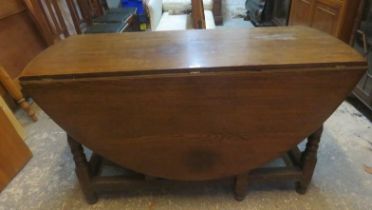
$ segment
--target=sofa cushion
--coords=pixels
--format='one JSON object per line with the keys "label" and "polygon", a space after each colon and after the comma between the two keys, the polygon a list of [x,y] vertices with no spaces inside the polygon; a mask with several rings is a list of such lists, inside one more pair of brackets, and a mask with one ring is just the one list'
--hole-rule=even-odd
{"label": "sofa cushion", "polygon": [[188,28],[189,20],[189,15],[185,14],[175,15],[171,15],[167,12],[164,12],[156,29],[156,31],[161,31],[180,30],[185,30]]}
{"label": "sofa cushion", "polygon": [[163,0],[163,11],[169,12],[167,11],[172,11],[176,13],[184,12],[189,11],[191,11],[191,0]]}
{"label": "sofa cushion", "polygon": [[[161,31],[180,30],[193,29],[192,19],[191,15],[186,14],[176,15],[171,15],[167,12],[164,12],[162,16],[158,26],[157,25],[156,31]],[[208,10],[204,10],[206,25],[206,29],[212,29],[216,28],[216,27],[212,11]]]}
{"label": "sofa cushion", "polygon": [[216,27],[214,17],[212,11],[208,10],[204,10],[205,19],[206,25],[206,29],[215,29]]}
{"label": "sofa cushion", "polygon": [[[166,11],[172,11],[175,13],[177,13],[191,11],[191,0],[163,0],[163,10]],[[203,0],[205,10],[212,10],[213,8],[213,0]]]}
{"label": "sofa cushion", "polygon": [[157,27],[160,22],[162,15],[162,0],[147,0],[146,5],[145,3],[146,11],[147,11],[150,18],[150,26],[152,30],[156,30]]}
{"label": "sofa cushion", "polygon": [[204,8],[206,10],[213,10],[213,0],[203,0]]}

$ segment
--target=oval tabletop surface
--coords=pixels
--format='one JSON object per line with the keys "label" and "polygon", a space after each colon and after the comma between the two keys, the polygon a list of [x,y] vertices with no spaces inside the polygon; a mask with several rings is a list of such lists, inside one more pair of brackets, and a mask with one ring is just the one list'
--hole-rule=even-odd
{"label": "oval tabletop surface", "polygon": [[221,68],[252,70],[274,68],[280,65],[289,66],[293,65],[302,66],[356,63],[366,62],[358,53],[344,43],[322,32],[306,27],[296,26],[298,27],[269,27],[249,29],[219,30],[196,30],[161,32],[152,32],[146,33],[138,32],[119,34],[86,35],[74,36],[62,41],[46,50],[34,59],[25,69],[20,78],[24,79],[31,77],[92,74],[113,73],[119,73],[123,74],[137,72],[176,71],[201,69],[205,71],[209,69],[215,70]]}
{"label": "oval tabletop surface", "polygon": [[251,29],[161,32],[89,35],[71,37],[51,47],[38,56],[27,66],[20,79],[24,91],[34,99],[39,106],[75,140],[91,149],[96,153],[126,168],[152,176],[178,180],[210,180],[245,173],[287,152],[319,128],[355,86],[366,69],[365,60],[349,46],[326,34],[306,27],[279,27]]}

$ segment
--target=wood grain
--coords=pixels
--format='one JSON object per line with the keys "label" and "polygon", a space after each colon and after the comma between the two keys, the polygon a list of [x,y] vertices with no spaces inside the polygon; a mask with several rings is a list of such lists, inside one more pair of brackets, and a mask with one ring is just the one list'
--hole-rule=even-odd
{"label": "wood grain", "polygon": [[104,157],[127,168],[153,176],[181,180],[201,180],[225,177],[243,173],[277,157],[297,144],[318,128],[337,107],[352,89],[366,68],[353,69],[344,69],[300,71],[274,72],[253,72],[184,74],[149,76],[137,76],[116,78],[72,79],[22,82],[25,89],[51,118],[63,128],[75,139]]}
{"label": "wood grain", "polygon": [[366,61],[354,50],[342,42],[314,29],[303,27],[277,27],[271,28],[241,29],[232,31],[226,30],[197,30],[170,32],[152,32],[144,33],[138,32],[121,34],[88,35],[71,37],[46,50],[26,67],[22,74],[24,78],[29,77],[74,77],[87,74],[94,75],[113,73],[120,75],[135,73],[173,72],[221,70],[266,70],[286,66],[312,66],[346,65],[351,63],[359,65]]}
{"label": "wood grain", "polygon": [[14,128],[19,136],[24,140],[26,137],[25,131],[21,124],[20,123],[16,118],[13,113],[7,105],[4,99],[0,95],[0,107],[3,111],[6,116],[11,123]]}
{"label": "wood grain", "polygon": [[313,4],[314,0],[293,0],[291,4],[290,16],[289,21],[289,25],[301,25],[310,26],[311,24],[312,14]]}
{"label": "wood grain", "polygon": [[45,41],[49,46],[71,35],[76,34],[72,15],[68,6],[69,6],[66,0],[24,0],[25,3],[29,12]]}
{"label": "wood grain", "polygon": [[203,1],[197,0],[193,0],[191,1],[192,5],[192,9],[191,14],[193,22],[193,28],[196,29],[206,29],[206,24],[204,10],[204,6]]}
{"label": "wood grain", "polygon": [[365,60],[348,45],[324,33],[304,27],[268,28],[236,31],[214,30],[203,30],[172,32],[131,33],[127,35],[94,35],[74,37],[58,43],[42,53],[27,66],[20,79],[25,91],[41,106],[44,111],[74,139],[100,155],[126,168],[151,176],[179,180],[209,180],[246,173],[285,153],[318,129],[350,92],[367,68]]}
{"label": "wood grain", "polygon": [[360,5],[361,0],[297,0],[293,0],[292,3],[289,22],[290,25],[305,25],[313,27],[328,33],[342,40],[348,44],[352,35],[352,29],[354,24],[354,20],[357,14],[359,3]]}
{"label": "wood grain", "polygon": [[17,14],[25,10],[25,6],[22,1],[23,0],[3,0],[2,2],[1,0],[0,13],[0,20],[4,18],[8,17],[12,15]]}
{"label": "wood grain", "polygon": [[25,144],[10,120],[4,110],[4,106],[0,106],[0,167],[0,191],[2,191],[5,187],[11,180],[22,168],[28,161],[32,156],[31,152]]}
{"label": "wood grain", "polygon": [[33,121],[37,121],[37,118],[35,113],[28,102],[26,100],[21,91],[19,86],[16,85],[15,81],[11,79],[4,68],[0,65],[0,83],[4,86],[7,91],[11,96],[19,105],[29,116]]}
{"label": "wood grain", "polygon": [[4,66],[7,69],[8,73],[13,79],[17,77],[26,65],[29,62],[46,47],[46,46],[30,17],[28,15],[26,11],[22,12],[0,20],[0,64]]}

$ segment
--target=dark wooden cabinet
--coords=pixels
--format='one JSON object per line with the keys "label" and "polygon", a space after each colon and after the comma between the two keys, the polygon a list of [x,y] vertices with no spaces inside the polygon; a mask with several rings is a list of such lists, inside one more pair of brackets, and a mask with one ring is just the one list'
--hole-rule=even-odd
{"label": "dark wooden cabinet", "polygon": [[312,6],[313,2],[313,0],[293,0],[292,3],[290,18],[290,24],[293,25],[306,25],[310,26]]}
{"label": "dark wooden cabinet", "polygon": [[306,25],[320,30],[328,33],[348,43],[350,39],[355,17],[357,13],[358,7],[360,0],[292,0],[290,19],[289,24],[292,25]]}
{"label": "dark wooden cabinet", "polygon": [[331,2],[331,3],[326,1],[322,2],[323,1],[316,1],[314,5],[314,11],[312,21],[312,27],[313,27],[326,32],[333,35],[337,36],[341,20],[340,15],[342,8],[342,3],[340,2]]}

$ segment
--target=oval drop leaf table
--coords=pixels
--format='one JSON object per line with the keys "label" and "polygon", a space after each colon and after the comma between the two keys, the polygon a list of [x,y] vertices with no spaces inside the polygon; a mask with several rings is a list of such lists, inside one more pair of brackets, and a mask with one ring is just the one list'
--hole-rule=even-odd
{"label": "oval drop leaf table", "polygon": [[308,153],[316,153],[302,158],[312,158],[311,164],[300,166],[308,175],[299,179],[306,189],[315,165],[317,143],[310,143],[311,138],[319,141],[322,124],[333,112],[350,92],[366,70],[366,61],[350,47],[337,39],[317,30],[304,27],[278,27],[268,28],[225,30],[207,30],[89,35],[74,36],[58,43],[41,53],[25,68],[20,79],[25,92],[59,125],[68,133],[70,145],[75,156],[78,177],[89,202],[96,202],[95,194],[105,182],[95,182],[81,150],[81,143],[97,154],[123,167],[149,176],[181,181],[199,181],[216,179],[238,175],[235,193],[242,194],[246,181],[244,174],[284,154],[309,136]]}

